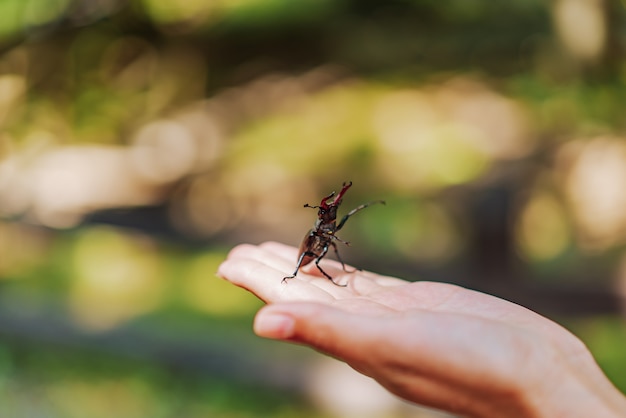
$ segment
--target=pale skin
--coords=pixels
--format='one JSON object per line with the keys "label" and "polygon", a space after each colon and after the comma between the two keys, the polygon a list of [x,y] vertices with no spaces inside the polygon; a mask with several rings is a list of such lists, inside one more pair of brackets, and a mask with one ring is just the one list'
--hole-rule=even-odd
{"label": "pale skin", "polygon": [[217,273],[229,281],[252,292],[268,304],[257,313],[253,329],[259,336],[303,344],[346,362],[356,370],[375,379],[391,392],[409,401],[470,417],[626,417],[626,399],[605,376],[583,343],[563,327],[525,308],[502,299],[448,284],[428,282],[410,282],[365,271],[346,273],[338,262],[323,259],[321,266],[344,288],[332,284],[312,263],[302,268],[296,277],[282,282],[282,278],[292,273],[298,253],[296,248],[269,241],[258,246],[244,244],[233,248]]}

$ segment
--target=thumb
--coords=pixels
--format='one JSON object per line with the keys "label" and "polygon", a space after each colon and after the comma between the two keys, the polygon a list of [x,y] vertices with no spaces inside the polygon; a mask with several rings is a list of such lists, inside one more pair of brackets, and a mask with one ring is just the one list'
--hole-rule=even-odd
{"label": "thumb", "polygon": [[331,355],[346,360],[357,360],[356,355],[367,351],[366,347],[371,343],[372,339],[377,333],[375,319],[371,317],[364,317],[321,304],[301,302],[297,303],[280,303],[265,306],[257,313],[254,324],[254,330],[257,335],[263,337],[301,343]]}

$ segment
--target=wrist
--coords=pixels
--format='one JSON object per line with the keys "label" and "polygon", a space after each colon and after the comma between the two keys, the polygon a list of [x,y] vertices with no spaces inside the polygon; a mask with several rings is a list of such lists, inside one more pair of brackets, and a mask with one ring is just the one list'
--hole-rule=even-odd
{"label": "wrist", "polygon": [[528,387],[523,391],[526,395],[525,403],[529,413],[528,417],[547,418],[573,417],[623,418],[626,411],[626,398],[612,384],[604,374],[586,348],[575,355],[560,353],[558,357],[553,357],[554,362],[550,364],[545,364],[541,374],[533,387]]}
{"label": "wrist", "polygon": [[492,386],[492,390],[483,392],[483,396],[476,397],[472,407],[468,408],[469,416],[478,417],[504,416],[518,418],[621,418],[626,417],[626,397],[614,387],[598,366],[590,353],[581,343],[582,350],[576,350],[575,355],[570,349],[565,352],[553,348],[543,347],[535,357],[530,352],[524,366]]}

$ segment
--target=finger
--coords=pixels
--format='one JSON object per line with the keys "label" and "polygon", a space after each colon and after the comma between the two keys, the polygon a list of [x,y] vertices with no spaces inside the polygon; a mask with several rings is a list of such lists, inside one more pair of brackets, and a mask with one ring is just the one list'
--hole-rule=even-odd
{"label": "finger", "polygon": [[314,303],[282,303],[267,306],[259,311],[255,319],[254,330],[257,335],[268,338],[285,340],[305,344],[334,357],[339,358],[353,365],[365,365],[370,352],[369,348],[372,342],[372,336],[384,335],[384,321],[379,320],[376,316],[354,314],[331,306]]}
{"label": "finger", "polygon": [[[351,284],[353,274],[349,274],[342,270],[340,263],[329,260],[323,260],[325,267],[322,268],[333,278],[332,282],[324,275],[314,263],[304,266],[296,272],[298,250],[293,247],[288,246],[275,242],[267,242],[258,246],[243,244],[232,249],[227,258],[229,261],[238,258],[248,258],[258,261],[283,272],[282,278],[289,275],[298,274],[292,279],[288,279],[287,283],[303,280],[328,292],[337,298],[354,296],[356,291],[350,286],[342,286]],[[350,287],[352,289],[347,291],[346,287]],[[334,266],[330,269],[328,265]],[[362,284],[359,288],[364,288]],[[359,290],[356,294],[361,294]],[[328,272],[332,270],[332,274]]]}
{"label": "finger", "polygon": [[[322,273],[314,263],[304,266],[297,273],[297,278],[289,279],[285,284],[304,280],[324,290],[336,298],[343,298],[357,296],[366,296],[377,292],[386,287],[407,283],[402,280],[388,277],[365,271],[345,272],[341,264],[336,260],[325,259],[320,262],[320,267],[333,278],[333,283]],[[234,260],[247,259],[255,260],[281,272],[283,274],[274,276],[282,278],[293,273],[297,264],[297,258],[298,250],[294,247],[275,242],[267,242],[260,245],[241,244],[233,248],[227,256],[227,261],[230,262]],[[264,282],[259,282],[255,277],[251,283],[238,282],[236,277],[232,277],[232,282],[246,288],[261,297],[264,293],[259,292],[259,286],[265,286]],[[347,285],[344,287],[336,286],[336,284]],[[230,280],[229,276],[221,275]]]}
{"label": "finger", "polygon": [[268,249],[264,244],[258,245],[242,244],[232,248],[226,259],[240,258],[247,258],[259,261],[277,270],[280,270],[282,274],[281,278],[294,272],[294,270],[297,263],[297,252],[296,248],[284,246],[283,250],[277,251],[274,249]]}
{"label": "finger", "polygon": [[262,248],[281,256],[287,260],[292,261],[298,257],[298,250],[296,247],[273,241],[269,241],[263,243],[258,246]]}
{"label": "finger", "polygon": [[[294,261],[298,259],[298,250],[294,247],[280,243],[271,241],[258,245],[261,249],[266,250],[275,256],[279,256],[285,260],[290,265],[295,264]],[[359,270],[352,266],[347,264],[343,265],[338,261],[328,258],[324,258],[320,263],[323,269],[333,277],[342,275],[346,273],[358,272]],[[302,266],[304,272],[316,276],[324,276],[312,262],[307,266]]]}
{"label": "finger", "polygon": [[267,306],[260,310],[255,318],[254,329],[259,336],[305,344],[331,356],[344,361],[360,372],[375,379],[392,392],[406,399],[419,402],[426,405],[459,412],[467,409],[468,401],[457,385],[447,380],[432,376],[428,373],[419,373],[419,364],[414,368],[406,367],[402,360],[395,359],[399,355],[391,350],[393,343],[380,350],[381,340],[389,336],[388,320],[384,317],[376,317],[352,314],[339,309],[310,303],[309,304],[281,304]]}
{"label": "finger", "polygon": [[253,258],[232,254],[219,266],[217,275],[253,293],[265,302],[293,301],[297,300],[312,301],[329,301],[335,299],[327,291],[304,280],[291,280],[283,282],[286,273]]}
{"label": "finger", "polygon": [[[227,262],[226,266],[230,266],[230,262],[240,262],[243,260],[253,260],[265,265],[282,273],[280,275],[274,273],[274,281],[270,283],[269,278],[264,282],[259,282],[258,278],[251,278],[247,276],[251,281],[244,282],[238,281],[238,275],[231,278],[223,270],[219,270],[223,273],[218,273],[232,282],[257,293],[259,286],[274,285],[277,283],[276,278],[280,276],[280,284],[287,285],[297,281],[299,283],[304,281],[317,288],[321,289],[337,298],[354,296],[354,292],[345,288],[337,285],[329,280],[313,265],[315,275],[310,273],[305,270],[297,272],[297,277],[290,278],[284,281],[282,279],[293,274],[296,264],[295,259],[290,261],[285,258],[285,252],[289,255],[289,253],[296,254],[295,248],[282,245],[275,243],[266,243],[259,246],[244,244],[238,246],[232,249],[227,258]],[[280,296],[298,296],[298,300],[303,300],[301,293],[293,295],[289,292]],[[316,296],[317,294],[317,289],[311,289]],[[236,269],[233,271],[238,274],[239,270]],[[276,254],[276,249],[278,249],[279,254]],[[304,287],[303,292],[308,288]],[[286,300],[293,300],[291,297]],[[279,298],[284,301],[283,297]],[[305,301],[310,299],[304,298]],[[298,286],[302,287],[300,283]]]}
{"label": "finger", "polygon": [[[321,267],[332,277],[337,279],[338,283],[345,283],[355,291],[358,295],[367,295],[373,292],[380,291],[382,288],[401,285],[406,285],[408,282],[404,280],[392,277],[380,275],[366,270],[358,270],[351,266],[346,264],[347,273],[340,262],[329,259],[325,259],[320,262]],[[324,276],[315,265],[312,263],[307,266],[303,267],[302,271],[308,274],[319,276]]]}
{"label": "finger", "polygon": [[[358,370],[369,375],[382,367],[399,371],[409,368],[415,373],[458,386],[477,386],[485,376],[490,376],[491,381],[484,384],[505,386],[510,383],[511,373],[528,353],[529,344],[537,344],[529,335],[489,321],[478,320],[450,314],[436,314],[426,311],[412,311],[411,316],[401,315],[355,313],[331,306],[314,303],[281,303],[267,306],[260,310],[255,318],[254,329],[258,336],[301,343],[347,362]],[[466,343],[477,335],[483,336],[471,344]],[[462,352],[457,351],[462,346]]]}
{"label": "finger", "polygon": [[[266,242],[259,245],[259,251],[251,252],[250,256],[260,260],[263,259],[267,261],[277,268],[286,268],[286,271],[293,270],[297,264],[299,254],[296,248],[276,242]],[[353,273],[362,272],[351,266],[347,265],[343,265],[338,261],[326,258],[320,261],[319,268],[314,262],[301,266],[301,273],[323,279],[328,282],[328,279],[320,269],[321,268],[332,277],[335,283],[343,285],[350,285],[354,276]],[[366,283],[361,283],[359,294],[365,291]],[[325,284],[321,286],[327,287]]]}
{"label": "finger", "polygon": [[[377,290],[379,286],[394,286],[407,284],[407,281],[387,276],[380,275],[369,271],[359,270],[355,267],[345,263],[345,269],[339,261],[325,258],[320,263],[323,269],[333,277],[345,276],[346,273],[353,274],[357,277],[373,282],[378,286],[361,286],[358,292],[360,294],[366,294],[370,291]],[[297,259],[298,255],[298,251],[295,247],[276,242],[271,241],[260,244],[260,247],[284,258],[290,263]],[[309,274],[322,277],[323,275],[312,262],[307,266],[303,266],[303,271]],[[349,280],[344,281],[343,277],[341,278],[340,283],[345,283]]]}

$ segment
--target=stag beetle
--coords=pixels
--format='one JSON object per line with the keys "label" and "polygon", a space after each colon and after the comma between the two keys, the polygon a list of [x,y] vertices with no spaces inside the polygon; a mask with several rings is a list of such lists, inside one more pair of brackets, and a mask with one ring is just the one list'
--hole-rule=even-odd
{"label": "stag beetle", "polygon": [[[384,201],[380,200],[362,204],[348,212],[337,225],[336,221],[337,210],[342,202],[342,198],[348,189],[353,185],[351,181],[342,185],[342,189],[335,198],[335,191],[323,198],[319,205],[312,206],[308,204],[303,205],[305,207],[318,209],[318,219],[313,227],[304,238],[300,246],[298,260],[296,268],[292,275],[284,277],[282,282],[295,277],[302,266],[306,265],[315,260],[316,266],[323,275],[336,285],[344,287],[347,285],[341,285],[335,282],[331,276],[322,269],[319,263],[326,255],[330,246],[332,246],[338,259],[341,264],[344,271],[349,272],[341,259],[336,245],[335,240],[343,243],[349,246],[349,242],[343,241],[334,234],[341,229],[349,218],[357,212],[373,204],[378,203],[386,204]],[[334,197],[330,202],[328,201]]]}

